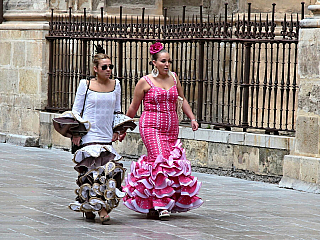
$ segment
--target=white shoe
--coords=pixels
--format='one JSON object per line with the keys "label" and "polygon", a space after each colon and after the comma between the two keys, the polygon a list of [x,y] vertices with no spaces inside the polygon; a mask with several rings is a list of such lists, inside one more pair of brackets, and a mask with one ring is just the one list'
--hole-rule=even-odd
{"label": "white shoe", "polygon": [[171,213],[167,210],[160,210],[159,212],[159,216],[160,220],[169,220],[170,214]]}

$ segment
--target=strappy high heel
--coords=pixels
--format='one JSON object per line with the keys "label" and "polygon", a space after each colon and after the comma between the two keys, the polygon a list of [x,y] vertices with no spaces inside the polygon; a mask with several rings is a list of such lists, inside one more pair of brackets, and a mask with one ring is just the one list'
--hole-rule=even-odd
{"label": "strappy high heel", "polygon": [[104,215],[106,216],[100,216],[100,220],[103,226],[104,225],[109,221],[110,221],[110,216],[108,215]]}
{"label": "strappy high heel", "polygon": [[100,216],[100,214],[102,210],[100,211],[99,212],[100,220],[102,224],[103,225],[105,225],[109,220],[110,222],[110,217],[107,211],[105,210],[106,211],[106,215]]}

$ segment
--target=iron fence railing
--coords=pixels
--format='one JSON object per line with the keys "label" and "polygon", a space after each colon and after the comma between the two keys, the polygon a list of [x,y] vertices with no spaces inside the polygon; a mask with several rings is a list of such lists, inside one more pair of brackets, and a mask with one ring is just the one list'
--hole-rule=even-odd
{"label": "iron fence railing", "polygon": [[0,25],[2,23],[4,19],[3,16],[4,11],[3,10],[3,0],[0,0]]}
{"label": "iron fence railing", "polygon": [[[90,64],[98,44],[103,45],[115,66],[113,75],[121,81],[123,111],[126,111],[132,99],[134,87],[140,78],[152,70],[148,50],[153,41],[161,41],[169,52],[173,61],[171,70],[177,73],[185,94],[199,122],[229,129],[233,127],[262,129],[268,132],[295,131],[296,96],[298,87],[297,72],[297,54],[299,26],[299,14],[285,15],[281,22],[275,20],[275,4],[273,4],[272,13],[264,16],[251,14],[251,4],[248,4],[248,13],[228,16],[226,3],[224,16],[204,18],[201,7],[199,16],[185,18],[185,6],[181,17],[167,18],[165,9],[163,17],[146,17],[143,10],[141,16],[123,16],[121,6],[119,16],[104,16],[102,8],[100,16],[87,16],[85,8],[83,15],[73,15],[70,7],[68,15],[56,15],[52,12],[49,35],[45,38],[49,41],[50,56],[49,61],[49,85],[47,111],[63,111],[71,109],[79,80],[90,76]],[[300,19],[304,16],[302,2],[302,13]]]}

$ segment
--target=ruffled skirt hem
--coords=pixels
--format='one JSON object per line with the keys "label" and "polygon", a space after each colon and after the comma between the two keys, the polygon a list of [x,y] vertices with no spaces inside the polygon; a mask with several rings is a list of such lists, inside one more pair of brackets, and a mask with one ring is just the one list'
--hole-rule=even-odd
{"label": "ruffled skirt hem", "polygon": [[122,157],[104,145],[93,145],[91,146],[85,147],[79,150],[75,154],[74,159],[77,159],[75,169],[79,174],[76,182],[79,187],[75,190],[76,196],[75,202],[69,204],[69,208],[74,211],[81,212],[101,211],[104,207],[109,213],[113,208],[117,207],[120,201],[126,194],[122,192],[121,183],[123,182],[126,170],[121,163],[116,162]]}
{"label": "ruffled skirt hem", "polygon": [[172,212],[185,212],[200,207],[203,202],[200,198],[196,196],[201,188],[201,184],[196,177],[191,176],[191,163],[186,159],[184,149],[180,146],[182,145],[178,139],[167,160],[160,154],[154,162],[148,161],[148,157],[143,154],[138,161],[131,164],[131,173],[129,173],[126,179],[126,185],[123,190],[127,193],[123,200],[126,207],[137,212],[144,213],[148,213],[150,209],[160,210],[163,209],[169,210]]}

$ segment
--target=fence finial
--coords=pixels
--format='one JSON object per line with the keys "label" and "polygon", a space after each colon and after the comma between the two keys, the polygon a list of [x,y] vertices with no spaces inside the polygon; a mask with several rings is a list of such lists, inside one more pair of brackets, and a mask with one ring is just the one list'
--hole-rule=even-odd
{"label": "fence finial", "polygon": [[304,18],[304,12],[305,6],[305,2],[301,2],[301,20],[305,19]]}
{"label": "fence finial", "polygon": [[202,26],[203,23],[203,5],[200,5],[200,22]]}
{"label": "fence finial", "polygon": [[4,18],[3,17],[3,0],[0,0],[0,25],[2,23]]}
{"label": "fence finial", "polygon": [[103,21],[104,13],[104,9],[102,6],[100,9],[100,16],[101,20],[100,18],[101,23],[101,27],[103,27]]}
{"label": "fence finial", "polygon": [[185,15],[186,7],[184,4],[183,9],[183,14],[182,19],[182,23],[185,23]]}

